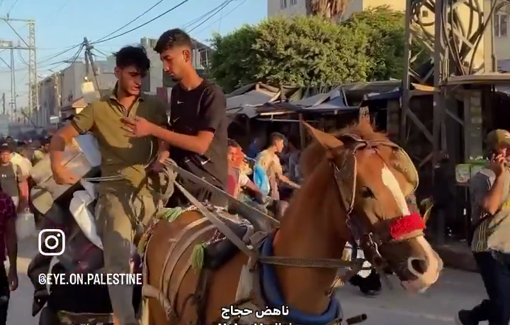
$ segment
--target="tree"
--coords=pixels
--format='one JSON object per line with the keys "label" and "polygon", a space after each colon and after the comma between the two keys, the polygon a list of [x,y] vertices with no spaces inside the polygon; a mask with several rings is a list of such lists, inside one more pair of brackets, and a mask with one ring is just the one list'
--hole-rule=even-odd
{"label": "tree", "polygon": [[366,56],[370,58],[370,65],[367,71],[367,80],[387,80],[391,78],[401,79],[404,73],[405,37],[405,16],[403,12],[391,10],[386,5],[354,14],[342,24],[352,30],[363,34],[367,37],[369,46],[365,47],[366,51]]}
{"label": "tree", "polygon": [[365,33],[361,33],[347,26],[340,25],[320,17],[310,17],[280,18],[276,17],[262,22],[255,26],[245,26],[225,36],[213,35],[212,45],[215,50],[211,57],[211,76],[227,91],[250,82],[261,81],[276,85],[311,86],[331,85],[365,80],[368,76],[366,72],[370,65],[370,61],[367,55],[368,39]]}
{"label": "tree", "polygon": [[211,45],[214,50],[210,57],[210,73],[213,79],[226,91],[231,91],[236,88],[256,81],[257,70],[256,63],[253,53],[253,47],[256,41],[257,35],[256,26],[245,25],[229,34],[222,36],[217,33],[213,34]]}
{"label": "tree", "polygon": [[344,15],[351,0],[305,0],[307,14],[326,18],[336,22]]}

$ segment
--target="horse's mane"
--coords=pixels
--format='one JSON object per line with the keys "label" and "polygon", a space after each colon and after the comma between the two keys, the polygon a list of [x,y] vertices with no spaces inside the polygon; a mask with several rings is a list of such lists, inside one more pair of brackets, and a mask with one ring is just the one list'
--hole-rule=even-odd
{"label": "horse's mane", "polygon": [[[388,140],[386,133],[375,131],[375,126],[367,122],[356,122],[330,134],[336,137],[339,137],[346,134],[351,134],[359,136],[362,139],[371,141],[376,140]],[[300,166],[301,170],[305,176],[309,175],[320,163],[326,153],[324,146],[316,141],[315,141],[305,148],[300,159]]]}

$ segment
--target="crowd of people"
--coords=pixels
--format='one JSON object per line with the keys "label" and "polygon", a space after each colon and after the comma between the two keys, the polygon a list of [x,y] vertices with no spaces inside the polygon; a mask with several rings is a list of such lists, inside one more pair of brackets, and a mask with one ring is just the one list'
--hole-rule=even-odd
{"label": "crowd of people", "polygon": [[50,140],[49,136],[29,141],[17,141],[11,137],[7,137],[0,140],[0,259],[4,262],[7,258],[9,262],[9,270],[7,271],[3,263],[0,269],[0,324],[6,324],[10,291],[16,290],[18,286],[17,265],[17,236],[15,226],[15,221],[17,216],[24,211],[29,209],[29,197],[30,173],[33,165],[42,160],[47,153]]}

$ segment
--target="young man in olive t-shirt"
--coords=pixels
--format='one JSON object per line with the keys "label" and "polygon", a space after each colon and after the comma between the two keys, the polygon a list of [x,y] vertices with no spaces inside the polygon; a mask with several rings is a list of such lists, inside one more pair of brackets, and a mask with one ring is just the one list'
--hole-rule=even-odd
{"label": "young man in olive t-shirt", "polygon": [[[146,223],[156,211],[156,203],[149,182],[151,177],[147,171],[147,166],[157,154],[162,159],[168,158],[168,153],[155,137],[146,137],[139,139],[131,139],[125,136],[122,127],[121,118],[128,116],[141,116],[158,125],[167,125],[166,106],[159,99],[142,93],[141,88],[142,80],[151,66],[145,50],[141,47],[127,46],[116,53],[116,61],[115,74],[118,80],[116,87],[111,94],[91,103],[72,119],[70,124],[62,128],[53,136],[50,146],[50,155],[53,177],[58,184],[73,184],[79,181],[78,177],[72,174],[62,163],[64,147],[73,138],[88,132],[92,133],[98,141],[99,149],[101,153],[101,163],[100,167],[102,176],[119,176],[119,180],[112,180],[100,183],[95,213],[98,229],[104,248],[104,260],[106,272],[115,274],[130,273],[131,246],[133,242],[134,227],[141,223]],[[115,325],[138,325],[132,303],[133,287],[125,285],[109,285],[108,289],[113,310]]]}

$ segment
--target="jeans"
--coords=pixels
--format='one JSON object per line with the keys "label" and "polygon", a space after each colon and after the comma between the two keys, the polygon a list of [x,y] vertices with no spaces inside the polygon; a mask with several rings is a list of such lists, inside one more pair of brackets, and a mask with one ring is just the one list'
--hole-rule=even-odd
{"label": "jeans", "polygon": [[10,291],[5,267],[2,262],[2,266],[0,266],[0,325],[6,325],[7,323],[7,315],[10,295]]}
{"label": "jeans", "polygon": [[490,325],[508,325],[510,320],[510,254],[486,252],[476,252],[474,257],[480,272],[489,299],[485,299],[477,306],[472,309],[470,313],[470,319],[479,322],[488,320]]}

